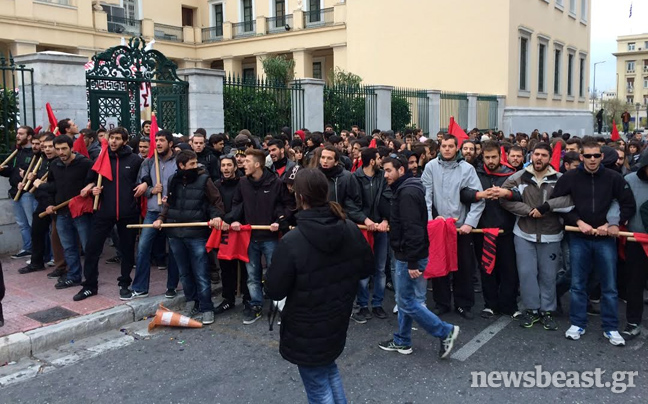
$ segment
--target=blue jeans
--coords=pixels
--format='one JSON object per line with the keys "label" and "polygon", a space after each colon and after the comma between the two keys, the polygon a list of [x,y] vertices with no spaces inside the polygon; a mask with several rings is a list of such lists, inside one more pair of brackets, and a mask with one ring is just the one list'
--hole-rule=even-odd
{"label": "blue jeans", "polygon": [[[385,266],[387,258],[388,246],[388,233],[374,232],[374,246],[373,246],[375,261],[375,272],[373,276],[373,296],[371,304],[373,308],[382,306],[384,295],[386,279],[385,270]],[[364,308],[368,307],[369,294],[368,287],[370,276],[359,281],[357,296],[357,303],[359,307]]]}
{"label": "blue jeans", "polygon": [[[158,230],[151,228],[144,228],[140,234],[138,248],[135,274],[132,286],[132,291],[143,292],[148,292],[150,281],[150,271],[152,254],[159,253],[159,251],[153,251],[154,245],[160,234],[165,235],[164,230]],[[179,281],[179,270],[173,254],[170,254],[168,259],[167,278],[167,289],[176,289]],[[157,219],[159,212],[147,212],[142,224],[151,224]]]}
{"label": "blue jeans", "polygon": [[[394,335],[394,342],[399,345],[411,346],[411,332],[413,319],[426,331],[433,336],[440,338],[445,338],[452,330],[453,326],[443,321],[423,305],[416,294],[417,285],[420,284],[425,288],[426,284],[426,280],[422,275],[415,279],[410,278],[407,262],[400,261],[396,260],[396,277],[397,281],[396,286],[398,293],[397,303],[399,308],[398,315],[399,330]],[[425,258],[418,261],[418,269],[423,273],[429,259]]]}
{"label": "blue jeans", "polygon": [[20,199],[16,202],[12,202],[14,215],[20,230],[23,243],[23,250],[31,252],[32,248],[31,233],[31,229],[33,214],[37,206],[37,202],[35,199],[33,194],[29,193],[23,193]]}
{"label": "blue jeans", "polygon": [[213,311],[213,304],[211,300],[211,283],[209,271],[206,247],[207,239],[201,238],[169,238],[169,243],[172,253],[175,257],[179,270],[181,280],[187,302],[194,301],[198,303],[200,312]]}
{"label": "blue jeans", "polygon": [[271,266],[272,256],[278,242],[277,240],[261,241],[256,241],[252,240],[249,245],[248,250],[248,255],[249,261],[246,265],[248,275],[248,279],[247,283],[251,299],[250,304],[252,306],[256,306],[263,307],[262,277],[262,270],[261,255],[265,256],[266,263],[268,267]]}
{"label": "blue jeans", "polygon": [[334,362],[329,365],[315,367],[297,366],[304,385],[309,404],[346,404],[347,402],[344,391],[340,374],[337,366]]}
{"label": "blue jeans", "polygon": [[91,228],[91,223],[92,215],[85,214],[76,218],[72,218],[69,213],[64,213],[56,215],[56,225],[60,240],[64,250],[64,255],[68,268],[67,279],[77,282],[81,282],[82,278],[82,271],[79,251],[78,240],[80,240],[83,251],[85,251]]}
{"label": "blue jeans", "polygon": [[583,328],[587,327],[587,306],[588,300],[587,285],[593,266],[598,274],[601,287],[601,313],[602,327],[604,331],[615,331],[618,327],[616,272],[617,248],[615,239],[611,237],[606,237],[590,239],[577,235],[573,235],[570,240],[571,267],[572,271],[571,285],[570,316],[571,324]]}
{"label": "blue jeans", "polygon": [[[426,305],[427,289],[427,283],[420,283],[416,282],[414,286],[414,291],[418,301],[425,306]],[[389,248],[390,257],[391,261],[391,269],[392,283],[394,287],[395,295],[395,301],[398,302],[398,292],[396,272],[396,264],[397,260],[395,259],[393,249]]]}

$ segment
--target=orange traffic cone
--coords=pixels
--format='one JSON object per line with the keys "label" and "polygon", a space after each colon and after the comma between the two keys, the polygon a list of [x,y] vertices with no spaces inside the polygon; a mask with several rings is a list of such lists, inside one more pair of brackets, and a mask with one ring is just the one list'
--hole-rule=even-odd
{"label": "orange traffic cone", "polygon": [[151,331],[155,327],[159,325],[168,326],[179,327],[198,328],[202,328],[202,323],[192,319],[186,316],[171,311],[165,307],[160,303],[160,308],[156,311],[156,315],[154,319],[150,322],[148,326],[148,330]]}

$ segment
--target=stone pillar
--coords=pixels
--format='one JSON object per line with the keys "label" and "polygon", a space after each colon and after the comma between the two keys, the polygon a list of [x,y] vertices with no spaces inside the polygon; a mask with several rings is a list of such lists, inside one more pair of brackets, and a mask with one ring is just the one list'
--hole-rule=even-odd
{"label": "stone pillar", "polygon": [[467,130],[471,130],[477,126],[477,93],[467,93],[468,103]]}
{"label": "stone pillar", "polygon": [[35,110],[36,120],[35,126],[41,125],[47,128],[48,120],[45,106],[48,101],[58,119],[70,118],[76,122],[78,126],[82,128],[86,126],[88,119],[88,112],[86,90],[86,81],[84,65],[89,59],[85,56],[54,52],[40,52],[14,57],[16,64],[22,64],[34,69],[33,82],[30,75],[25,75],[25,83],[21,82],[20,86],[26,86],[26,94],[30,93],[32,86],[34,90],[34,104],[32,105],[31,97],[27,97],[26,111]]}
{"label": "stone pillar", "polygon": [[230,75],[235,76],[242,76],[242,58],[238,57],[228,56],[223,56],[223,67],[225,72]]}
{"label": "stone pillar", "polygon": [[428,114],[429,116],[429,126],[428,130],[430,139],[436,139],[436,135],[440,130],[440,103],[441,91],[437,90],[427,90],[427,95],[429,102],[428,108],[429,108]]}
{"label": "stone pillar", "polygon": [[304,28],[304,14],[303,10],[299,9],[297,9],[293,11],[293,26],[292,28],[296,30],[300,30]]}
{"label": "stone pillar", "polygon": [[193,28],[194,32],[194,40],[196,44],[201,44],[202,42],[202,29],[199,27],[195,27]]}
{"label": "stone pillar", "polygon": [[372,86],[371,89],[376,93],[376,128],[369,128],[369,123],[365,129],[369,134],[372,129],[391,130],[391,93],[394,87],[388,86]]}
{"label": "stone pillar", "polygon": [[213,69],[195,68],[190,68],[186,69],[179,69],[177,72],[178,76],[189,83],[188,93],[189,119],[189,128],[191,132],[199,127],[204,127],[208,134],[224,132],[223,82],[225,77],[225,71]]}
{"label": "stone pillar", "polygon": [[[291,123],[293,131],[303,127],[307,128],[311,131],[323,131],[324,127],[324,110],[323,93],[325,82],[320,79],[307,78],[299,80],[300,85],[303,90],[303,104],[300,96],[300,92],[296,91],[291,92],[291,96],[292,114],[293,118]],[[301,113],[303,110],[303,122],[301,119]],[[291,82],[292,86],[296,82]]]}
{"label": "stone pillar", "polygon": [[11,44],[11,51],[13,56],[29,54],[36,53],[38,42],[22,40],[17,40]]}
{"label": "stone pillar", "polygon": [[264,16],[258,16],[256,19],[256,35],[264,35],[266,34],[267,26],[267,18]]}
{"label": "stone pillar", "polygon": [[342,24],[346,23],[346,5],[343,1],[334,5],[334,24]]}
{"label": "stone pillar", "polygon": [[[504,130],[503,120],[504,118],[504,112],[506,105],[506,96],[502,95],[498,95],[497,98],[498,107],[497,110],[497,126],[498,130]],[[505,137],[509,134],[505,133]]]}
{"label": "stone pillar", "polygon": [[293,54],[293,59],[295,63],[294,73],[296,78],[311,78],[313,74],[312,69],[313,60],[311,52],[307,51],[303,48],[293,49],[291,51]]}
{"label": "stone pillar", "polygon": [[155,33],[154,22],[152,19],[144,18],[141,22],[141,26],[142,36],[149,41],[153,38],[155,37]]}
{"label": "stone pillar", "polygon": [[232,22],[227,21],[223,23],[223,40],[231,40],[233,36],[233,26]]}
{"label": "stone pillar", "polygon": [[100,31],[106,32],[108,29],[107,14],[105,11],[101,10],[93,10],[93,23],[95,30]]}
{"label": "stone pillar", "polygon": [[266,53],[258,53],[254,54],[256,62],[255,72],[257,77],[261,78],[265,77],[265,73],[263,65],[263,60],[269,55]]}
{"label": "stone pillar", "polygon": [[334,44],[330,46],[333,48],[333,57],[334,67],[338,67],[342,69],[346,70],[347,66],[347,43],[342,43],[340,44]]}
{"label": "stone pillar", "polygon": [[183,32],[183,42],[186,43],[195,43],[194,34],[194,28],[190,26],[185,26],[182,28]]}

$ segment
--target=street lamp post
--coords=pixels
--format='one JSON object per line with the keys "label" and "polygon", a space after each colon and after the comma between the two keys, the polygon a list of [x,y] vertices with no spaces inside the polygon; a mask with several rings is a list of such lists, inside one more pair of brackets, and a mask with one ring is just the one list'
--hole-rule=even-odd
{"label": "street lamp post", "polygon": [[640,122],[639,113],[641,106],[641,104],[637,102],[635,105],[637,114],[636,116],[635,131],[637,131],[639,130]]}
{"label": "street lamp post", "polygon": [[594,93],[593,108],[593,112],[595,112],[596,106],[597,93],[596,84],[596,68],[598,64],[601,64],[606,62],[607,61],[602,61],[600,62],[595,62],[593,71],[594,69],[593,87]]}

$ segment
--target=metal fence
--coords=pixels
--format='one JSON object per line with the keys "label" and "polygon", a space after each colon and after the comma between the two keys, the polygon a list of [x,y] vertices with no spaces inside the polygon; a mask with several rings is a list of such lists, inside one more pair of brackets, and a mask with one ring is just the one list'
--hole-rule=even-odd
{"label": "metal fence", "polygon": [[450,117],[454,117],[455,120],[464,130],[467,126],[468,116],[468,99],[466,93],[441,92],[440,119],[440,126],[442,131],[447,131]]}
{"label": "metal fence", "polygon": [[213,42],[221,41],[223,38],[223,27],[221,26],[202,28],[202,42],[206,43]]}
{"label": "metal fence", "polygon": [[136,19],[114,16],[110,15],[108,19],[108,31],[114,33],[123,34],[131,36],[141,36],[141,21]]}
{"label": "metal fence", "polygon": [[271,81],[261,78],[254,80],[244,80],[239,76],[228,76],[224,83],[223,93],[225,122],[225,130],[231,134],[235,134],[244,129],[248,129],[254,135],[262,138],[267,134],[278,134],[282,127],[289,126],[296,129],[304,127],[304,91],[301,87],[301,83],[297,80],[288,85]]}
{"label": "metal fence", "polygon": [[240,38],[247,37],[255,35],[256,31],[256,21],[247,21],[243,22],[232,24],[233,30],[233,38]]}
{"label": "metal fence", "polygon": [[[0,89],[0,115],[1,121],[0,132],[2,136],[0,140],[0,155],[6,155],[15,141],[15,137],[18,126],[25,125],[35,126],[36,119],[34,105],[34,92],[32,86],[25,86],[24,83],[33,83],[33,78],[34,70],[21,65],[16,65],[11,55],[7,58],[0,54],[0,74],[2,77],[2,86]],[[21,83],[20,88],[17,83]]]}
{"label": "metal fence", "polygon": [[324,116],[325,124],[331,124],[338,133],[342,130],[350,130],[353,125],[363,128],[366,133],[370,133],[372,130],[377,128],[377,96],[374,90],[370,86],[356,85],[328,85],[324,87]]}
{"label": "metal fence", "polygon": [[498,129],[498,102],[496,96],[479,95],[477,98],[477,127],[481,130]]}
{"label": "metal fence", "polygon": [[266,34],[271,34],[285,32],[288,30],[287,27],[293,28],[293,15],[293,14],[276,17],[272,17],[267,19],[266,30]]}
{"label": "metal fence", "polygon": [[154,35],[156,39],[181,42],[184,40],[183,35],[183,28],[181,27],[155,23],[154,28]]}
{"label": "metal fence", "polygon": [[330,8],[320,9],[319,10],[307,11],[303,13],[303,19],[304,17],[303,26],[306,28],[315,28],[324,26],[333,25],[334,21],[334,8]]}
{"label": "metal fence", "polygon": [[394,87],[391,94],[391,114],[392,130],[397,131],[401,131],[407,128],[419,128],[427,132],[429,125],[429,100],[426,90],[418,89]]}

